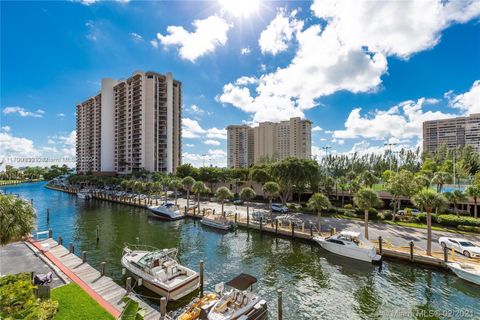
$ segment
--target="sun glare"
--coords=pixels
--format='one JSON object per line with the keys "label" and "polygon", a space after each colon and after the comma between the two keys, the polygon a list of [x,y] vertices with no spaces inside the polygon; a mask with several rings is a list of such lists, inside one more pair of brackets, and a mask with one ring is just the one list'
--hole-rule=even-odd
{"label": "sun glare", "polygon": [[257,12],[259,8],[259,0],[218,0],[218,2],[224,10],[236,17],[240,17],[247,18],[252,14]]}

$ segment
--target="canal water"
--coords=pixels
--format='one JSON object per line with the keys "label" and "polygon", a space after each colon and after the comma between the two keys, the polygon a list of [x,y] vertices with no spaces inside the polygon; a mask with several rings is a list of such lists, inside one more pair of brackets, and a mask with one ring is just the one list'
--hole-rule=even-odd
{"label": "canal water", "polygon": [[[101,261],[106,261],[108,274],[119,283],[124,284],[121,269],[120,260],[124,243],[135,243],[138,236],[140,243],[162,248],[178,248],[178,257],[183,264],[196,270],[200,259],[205,260],[206,272],[206,288],[212,290],[215,284],[227,281],[243,271],[259,278],[253,289],[268,302],[269,319],[276,319],[277,298],[276,289],[281,288],[284,293],[284,319],[480,319],[480,288],[445,272],[415,267],[406,264],[387,261],[380,268],[329,254],[317,246],[274,237],[240,229],[233,233],[223,234],[204,227],[196,221],[190,219],[173,222],[165,222],[149,217],[148,210],[96,200],[84,201],[78,200],[76,196],[44,188],[44,182],[5,187],[7,193],[18,194],[27,199],[33,199],[38,218],[38,231],[44,231],[51,227],[55,239],[61,234],[67,247],[71,241],[75,244],[76,252],[88,251],[88,262],[98,268]],[[96,226],[100,229],[100,242],[96,242]],[[50,208],[50,223],[46,221],[46,209]],[[139,291],[144,295],[154,295],[144,289]],[[179,306],[169,304],[169,309]]]}

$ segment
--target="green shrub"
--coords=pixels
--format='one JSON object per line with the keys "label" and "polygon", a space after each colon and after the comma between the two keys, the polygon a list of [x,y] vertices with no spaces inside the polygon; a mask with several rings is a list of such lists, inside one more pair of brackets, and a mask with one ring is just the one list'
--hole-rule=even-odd
{"label": "green shrub", "polygon": [[410,208],[405,208],[404,211],[406,216],[412,216],[412,209]]}
{"label": "green shrub", "polygon": [[457,229],[464,231],[475,232],[480,233],[480,227],[474,226],[467,226],[463,225],[459,225],[458,224]]}
{"label": "green shrub", "polygon": [[[415,215],[413,219],[414,222],[426,224],[426,218],[427,214],[425,213],[420,213],[416,215]],[[436,214],[432,214],[432,222],[438,222],[438,216]]]}
{"label": "green shrub", "polygon": [[471,226],[480,227],[480,219],[471,217],[466,217],[462,216],[458,217],[455,215],[439,215],[437,219],[437,222],[442,225],[456,227],[460,225],[467,226]]}
{"label": "green shrub", "polygon": [[384,220],[390,220],[393,218],[393,214],[392,211],[389,210],[385,210],[381,212],[381,216],[382,215]]}
{"label": "green shrub", "polygon": [[353,209],[353,208],[352,204],[346,204],[342,207],[345,209]]}
{"label": "green shrub", "polygon": [[352,217],[357,217],[357,216],[354,212],[350,211],[345,211],[344,214],[345,216]]}
{"label": "green shrub", "polygon": [[[378,213],[377,209],[373,208],[372,207],[369,211],[369,219],[373,220],[377,220],[378,218]],[[364,217],[365,213],[363,209],[357,208],[355,210],[355,214],[359,217]]]}

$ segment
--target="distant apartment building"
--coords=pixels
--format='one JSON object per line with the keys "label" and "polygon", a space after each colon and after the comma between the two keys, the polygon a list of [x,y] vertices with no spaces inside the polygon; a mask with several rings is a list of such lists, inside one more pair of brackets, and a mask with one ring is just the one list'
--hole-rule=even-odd
{"label": "distant apartment building", "polygon": [[229,168],[246,167],[267,160],[280,160],[289,157],[294,157],[308,159],[311,157],[311,121],[301,119],[297,117],[289,120],[277,123],[271,122],[264,122],[255,127],[251,127],[246,125],[232,125],[227,127],[228,147],[227,154]]}
{"label": "distant apartment building", "polygon": [[123,80],[103,79],[100,93],[77,106],[77,173],[97,172],[125,174],[131,173],[136,170],[143,169],[153,172],[175,172],[176,168],[181,162],[181,117],[182,89],[181,82],[174,80],[171,73],[164,75],[154,72],[147,72],[135,71],[131,77]]}
{"label": "distant apartment building", "polygon": [[423,122],[423,150],[426,152],[434,152],[442,145],[452,148],[459,146],[463,147],[467,146],[471,146],[478,152],[480,152],[480,112],[469,116],[438,120],[429,121]]}

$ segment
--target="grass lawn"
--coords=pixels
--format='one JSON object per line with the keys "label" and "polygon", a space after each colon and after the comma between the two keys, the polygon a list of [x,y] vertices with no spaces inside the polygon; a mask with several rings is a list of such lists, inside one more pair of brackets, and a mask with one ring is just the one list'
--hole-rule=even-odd
{"label": "grass lawn", "polygon": [[88,320],[92,319],[101,320],[105,319],[108,320],[115,318],[105,310],[75,283],[71,283],[61,287],[53,289],[51,295],[51,299],[59,301],[59,308],[57,313],[54,318],[56,320],[71,320],[69,319]]}

